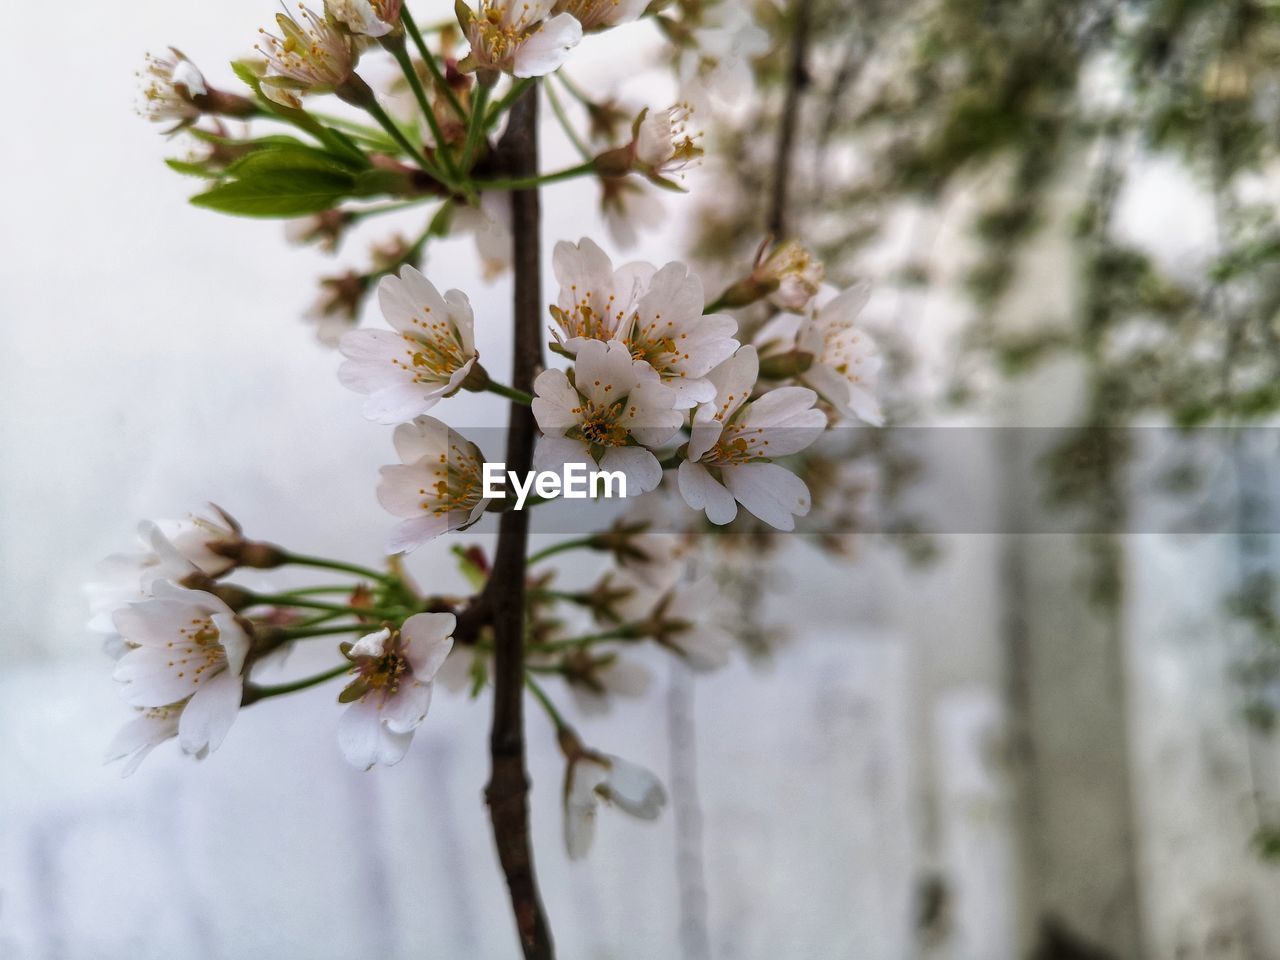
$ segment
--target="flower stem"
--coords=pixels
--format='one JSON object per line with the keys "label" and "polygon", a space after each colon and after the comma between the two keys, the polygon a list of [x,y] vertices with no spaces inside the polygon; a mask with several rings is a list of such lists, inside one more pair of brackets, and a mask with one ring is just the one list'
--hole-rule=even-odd
{"label": "flower stem", "polygon": [[437,200],[435,196],[425,195],[425,196],[408,200],[393,202],[367,208],[350,210],[349,215],[352,222],[357,222],[364,219],[389,213],[393,213],[419,206],[425,203]]}
{"label": "flower stem", "polygon": [[465,145],[460,166],[462,170],[469,171],[473,163],[475,152],[482,137],[485,125],[486,108],[492,87],[485,84],[478,84],[471,108]]}
{"label": "flower stem", "polygon": [[545,84],[542,88],[546,94],[553,112],[567,137],[586,161],[592,159],[592,154],[590,150],[574,128],[561,100],[552,84]]}
{"label": "flower stem", "polygon": [[561,69],[554,74],[573,97],[583,104],[589,106],[594,102],[570,79],[565,71]]}
{"label": "flower stem", "polygon": [[572,179],[597,172],[594,158],[578,165],[548,174],[501,179],[481,182],[477,181],[473,183],[479,190],[522,190]]}
{"label": "flower stem", "polygon": [[359,577],[384,582],[394,580],[392,576],[358,565],[332,559],[286,552],[282,563],[344,572]]}
{"label": "flower stem", "polygon": [[351,665],[347,663],[325,672],[295,681],[274,685],[246,684],[242,705],[265,699],[297,692],[323,683],[340,676],[350,671]]}
{"label": "flower stem", "polygon": [[440,69],[435,57],[428,48],[418,27],[406,7],[401,10],[401,20],[427,66],[438,89],[443,93],[460,120],[465,121],[469,118]]}
{"label": "flower stem", "polygon": [[335,90],[339,98],[368,112],[383,128],[396,144],[426,172],[434,178],[447,184],[447,179],[438,168],[427,159],[421,148],[411,143],[395,121],[389,116],[379,102],[372,88],[357,74],[353,74],[344,84]]}
{"label": "flower stem", "polygon": [[596,547],[596,542],[594,538],[589,537],[559,541],[529,556],[527,562],[530,567],[560,553],[581,548],[591,549]]}
{"label": "flower stem", "polygon": [[549,641],[535,645],[531,648],[541,652],[548,652],[558,650],[579,649],[601,643],[615,641],[634,641],[642,638],[635,627],[627,625],[613,630],[571,638]]}
{"label": "flower stem", "polygon": [[304,597],[310,594],[319,594],[330,593],[351,594],[355,588],[349,584],[337,584],[333,585],[316,586],[279,591],[274,596],[283,597]]}
{"label": "flower stem", "polygon": [[530,406],[534,398],[532,394],[490,380],[485,386],[485,390],[526,406]]}
{"label": "flower stem", "polygon": [[254,605],[266,605],[309,609],[394,620],[399,620],[405,615],[405,611],[357,607],[349,605],[342,605],[285,595],[255,594],[252,601]]}
{"label": "flower stem", "polygon": [[550,718],[558,732],[568,727],[560,713],[544,690],[531,674],[526,673],[525,682],[526,686]]}
{"label": "flower stem", "polygon": [[355,623],[335,626],[326,626],[285,628],[282,633],[283,642],[321,637],[341,635],[368,629],[369,624]]}
{"label": "flower stem", "polygon": [[436,144],[436,156],[442,161],[450,186],[458,179],[458,170],[454,162],[450,148],[446,142],[441,128],[424,90],[419,77],[406,48],[403,36],[398,35],[394,41],[384,42],[384,47],[390,51],[399,64],[429,126]]}
{"label": "flower stem", "polygon": [[499,100],[484,116],[484,127],[487,131],[505,111],[506,112],[519,96],[531,85],[535,82],[532,78],[523,78],[515,81],[504,97]]}

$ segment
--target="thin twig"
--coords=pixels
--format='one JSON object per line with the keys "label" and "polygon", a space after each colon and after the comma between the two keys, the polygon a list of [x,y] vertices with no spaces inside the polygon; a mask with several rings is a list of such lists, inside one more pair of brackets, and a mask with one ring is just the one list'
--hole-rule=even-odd
{"label": "thin twig", "polygon": [[801,98],[810,81],[807,63],[807,52],[812,11],[812,0],[794,0],[792,14],[791,56],[776,146],[771,200],[765,229],[775,237],[781,239],[786,236],[788,194]]}

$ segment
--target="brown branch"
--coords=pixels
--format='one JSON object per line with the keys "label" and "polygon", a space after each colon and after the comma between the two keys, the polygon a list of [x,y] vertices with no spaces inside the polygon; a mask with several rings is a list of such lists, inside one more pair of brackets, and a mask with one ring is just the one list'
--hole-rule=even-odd
{"label": "brown branch", "polygon": [[[520,941],[526,960],[550,960],[554,955],[552,937],[538,894],[529,835],[528,792],[523,721],[524,664],[523,660],[528,513],[510,510],[502,515],[492,571],[485,591],[484,606],[490,614],[494,637],[494,713],[490,740],[491,776],[485,791],[497,852],[508,887]],[[512,192],[514,255],[514,322],[512,387],[528,392],[541,364],[540,213],[537,189]],[[512,108],[507,131],[498,145],[495,161],[507,176],[534,176],[538,173],[537,136],[537,86],[531,86]],[[507,468],[521,473],[531,469],[536,426],[529,407],[512,403],[506,453]]]}
{"label": "brown branch", "polygon": [[807,65],[807,54],[812,13],[812,0],[794,0],[792,12],[792,27],[790,59],[775,155],[772,193],[766,228],[778,240],[786,238],[788,196],[801,96],[811,81]]}

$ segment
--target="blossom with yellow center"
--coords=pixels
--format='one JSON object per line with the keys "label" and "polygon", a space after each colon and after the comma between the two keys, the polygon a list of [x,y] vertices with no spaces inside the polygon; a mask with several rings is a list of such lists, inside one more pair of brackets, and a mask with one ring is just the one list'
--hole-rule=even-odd
{"label": "blossom with yellow center", "polygon": [[664,110],[645,109],[636,120],[631,148],[636,167],[654,182],[670,188],[678,188],[671,178],[682,178],[685,172],[700,163],[704,151],[700,144],[703,132],[692,128],[693,108],[687,103],[678,103]]}
{"label": "blossom with yellow center", "polygon": [[763,326],[755,337],[763,358],[771,358],[794,352],[807,358],[809,365],[798,374],[800,381],[814,390],[844,417],[859,420],[874,426],[882,426],[884,419],[875,391],[875,381],[882,364],[875,342],[857,319],[870,296],[870,288],[864,282],[837,294],[832,287],[822,288],[806,315],[782,314]]}
{"label": "blossom with yellow center", "polygon": [[781,387],[752,400],[759,373],[759,359],[754,347],[744,347],[709,375],[717,390],[714,400],[699,407],[693,419],[686,460],[680,464],[678,479],[680,492],[691,508],[705,511],[710,522],[722,525],[735,519],[738,504],[763,521],[781,530],[794,530],[794,516],[807,514],[812,503],[804,481],[771,459],[799,452],[809,446],[826,428],[826,416],[813,408],[818,396],[811,390],[800,387]]}
{"label": "blossom with yellow center", "polygon": [[254,46],[267,60],[268,72],[262,81],[263,93],[286,106],[298,107],[300,94],[315,92],[330,92],[347,82],[353,75],[358,55],[354,40],[325,17],[299,3],[299,13],[293,17],[284,12],[276,15],[280,36],[260,30],[263,42]]}
{"label": "blossom with yellow center", "polygon": [[481,518],[489,502],[483,495],[483,455],[477,446],[435,418],[421,416],[408,423],[399,425],[394,432],[394,444],[402,463],[383,467],[377,493],[379,501],[386,510],[402,519],[387,546],[390,553],[408,552],[450,530],[466,529]]}
{"label": "blossom with yellow center", "polygon": [[140,74],[143,80],[141,113],[152,122],[166,122],[175,121],[184,126],[200,118],[202,111],[193,98],[206,95],[208,88],[201,72],[177,48],[170,48],[172,58],[147,55],[144,74]]}
{"label": "blossom with yellow center", "polygon": [[585,340],[578,345],[572,380],[560,369],[545,370],[534,382],[533,413],[544,435],[535,450],[534,467],[561,473],[567,463],[579,463],[588,468],[622,472],[626,477],[627,495],[650,491],[660,484],[663,470],[650,448],[660,446],[674,436],[684,417],[674,406],[676,395],[648,364],[634,359],[623,343]]}
{"label": "blossom with yellow center", "polygon": [[460,3],[458,7],[459,23],[470,45],[470,53],[459,65],[461,70],[509,74],[521,78],[544,76],[558,68],[581,39],[583,26],[569,13],[552,13],[556,0],[482,0],[478,11]]}
{"label": "blossom with yellow center", "polygon": [[737,350],[736,321],[727,314],[704,315],[705,297],[701,280],[678,261],[656,269],[649,263],[630,263],[615,271],[608,256],[588,238],[578,244],[558,243],[552,260],[560,286],[559,299],[550,309],[556,324],[553,333],[565,353],[573,356],[586,341],[620,342],[635,360],[644,361],[674,393],[676,409],[688,409],[712,399],[716,393],[706,375]]}
{"label": "blossom with yellow center", "polygon": [[474,317],[467,297],[458,290],[449,290],[443,295],[414,267],[405,266],[398,277],[386,277],[379,283],[378,294],[382,314],[393,330],[361,329],[345,334],[340,341],[340,350],[348,359],[339,370],[339,380],[350,389],[369,395],[363,410],[368,419],[388,424],[403,423],[430,410],[441,398],[457,391],[472,369],[478,356],[474,343]]}
{"label": "blossom with yellow center", "polygon": [[187,754],[200,756],[218,748],[239,711],[243,688],[242,670],[251,641],[230,607],[213,595],[160,581],[153,585],[151,599],[129,605],[114,614],[115,626],[128,649],[117,662],[113,677],[122,684],[124,697],[132,706],[149,710],[180,709],[177,729],[180,745]]}
{"label": "blossom with yellow center", "polygon": [[403,759],[417,727],[425,720],[431,701],[434,678],[451,651],[456,618],[452,613],[422,613],[409,617],[397,631],[387,627],[358,639],[356,643],[342,646],[352,665],[353,678],[339,697],[340,702],[350,704],[339,721],[338,736],[343,755],[351,764],[366,770],[377,764],[392,765]]}

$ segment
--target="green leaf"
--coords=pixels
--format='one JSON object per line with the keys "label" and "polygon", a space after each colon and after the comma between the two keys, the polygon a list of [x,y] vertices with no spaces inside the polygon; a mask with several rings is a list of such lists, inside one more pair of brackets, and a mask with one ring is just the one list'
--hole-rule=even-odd
{"label": "green leaf", "polygon": [[249,64],[243,61],[233,61],[231,65],[237,77],[252,89],[263,108],[310,134],[333,153],[343,158],[352,166],[363,169],[370,165],[367,158],[357,144],[349,137],[320,123],[303,109],[290,107],[278,103],[262,93],[262,79]]}
{"label": "green leaf", "polygon": [[185,176],[193,176],[208,179],[218,179],[222,176],[219,171],[211,169],[204,164],[180,160],[168,157],[164,162],[171,169]]}
{"label": "green leaf", "polygon": [[393,196],[407,193],[409,189],[405,175],[396,171],[376,169],[372,169],[361,172],[356,176],[352,195],[359,197],[370,197],[384,194]]}
{"label": "green leaf", "polygon": [[273,218],[286,218],[320,212],[334,207],[349,193],[353,185],[353,179],[349,174],[317,169],[292,168],[287,170],[264,171],[229,183],[221,184],[190,199],[193,205],[235,215]]}
{"label": "green leaf", "polygon": [[354,184],[349,162],[320,149],[299,144],[269,148],[253,152],[237,160],[228,167],[228,174],[239,179],[245,179],[264,173],[290,173],[295,171],[308,172],[318,171],[335,173],[347,177]]}

